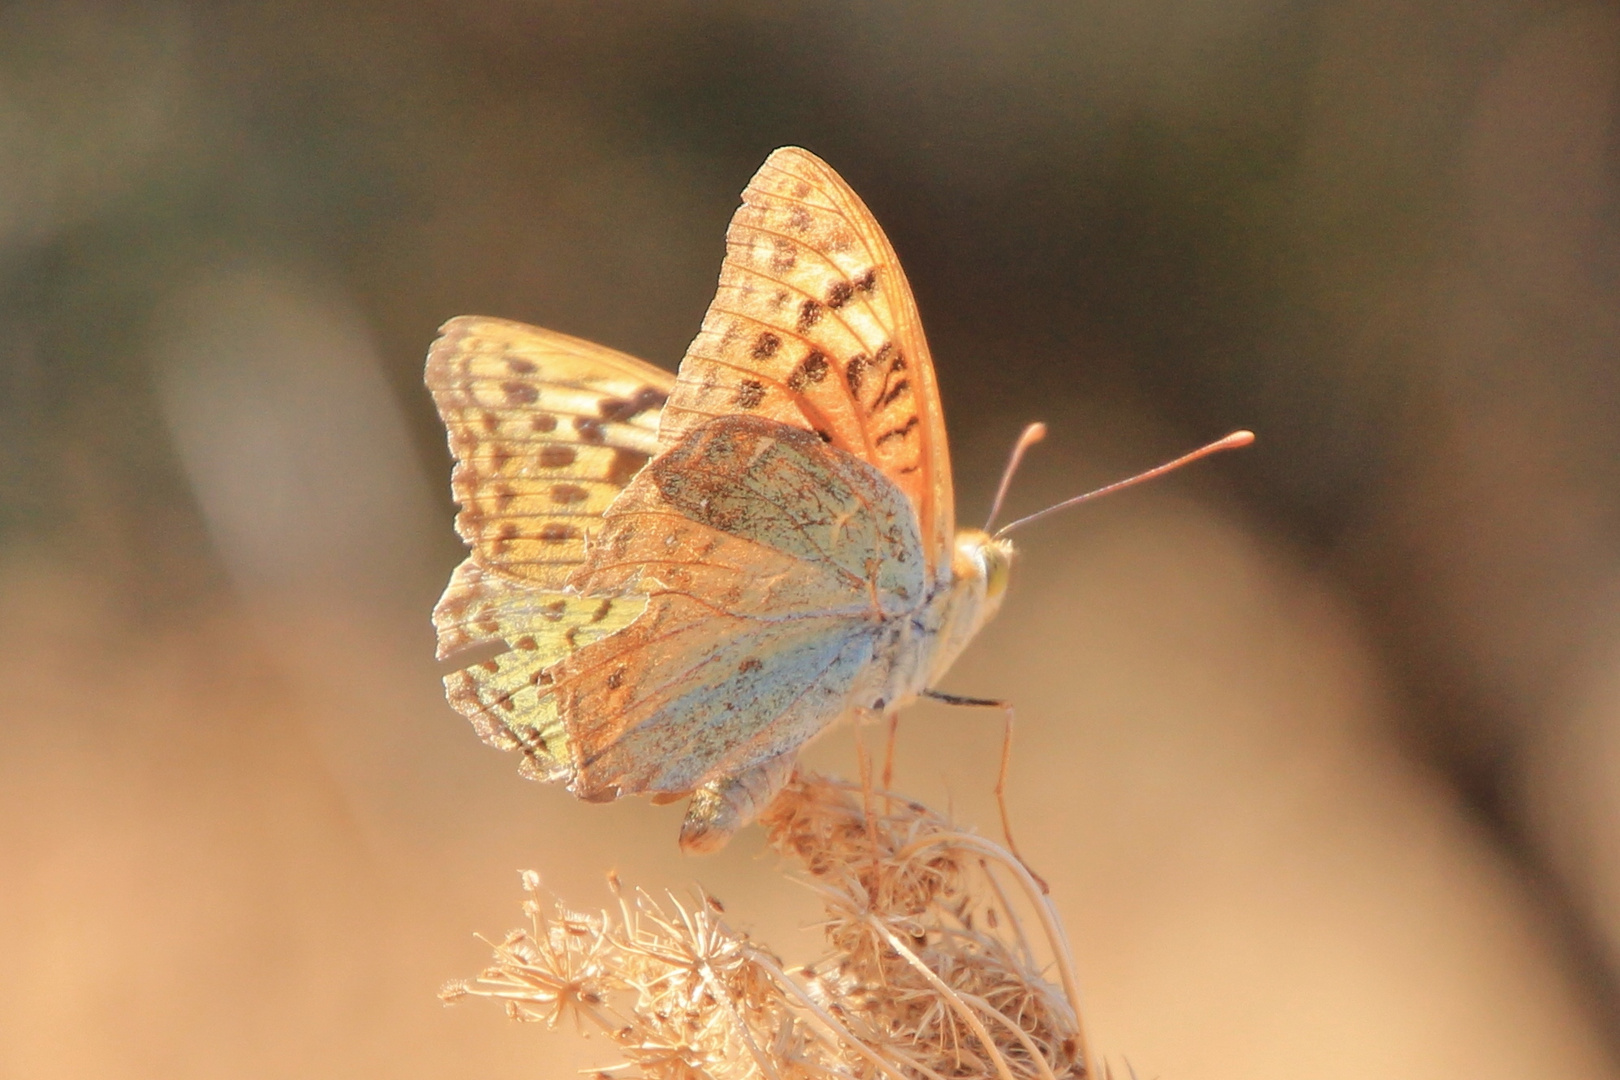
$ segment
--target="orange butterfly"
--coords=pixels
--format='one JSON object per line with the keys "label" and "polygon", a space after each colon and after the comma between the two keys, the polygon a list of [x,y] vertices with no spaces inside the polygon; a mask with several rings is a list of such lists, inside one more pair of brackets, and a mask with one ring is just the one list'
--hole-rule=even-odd
{"label": "orange butterfly", "polygon": [[459,531],[471,548],[434,612],[441,659],[478,645],[506,649],[445,679],[448,698],[494,746],[523,751],[525,775],[564,782],[578,797],[600,801],[643,792],[662,802],[694,795],[680,834],[685,850],[713,850],[754,817],[789,777],[801,746],[840,718],[888,716],[930,689],[1001,602],[1013,553],[1011,542],[976,529],[955,530],[950,462],[934,370],[910,289],[892,248],[866,206],[831,168],[804,149],[777,149],[750,182],[730,225],[717,294],[676,376],[596,344],[516,323],[468,316],[448,321],[428,357],[426,380],[449,431]]}
{"label": "orange butterfly", "polygon": [[750,182],[730,226],[717,294],[676,376],[592,343],[498,319],[451,319],[429,354],[426,379],[450,434],[460,533],[472,548],[435,610],[440,658],[492,641],[507,649],[446,678],[448,698],[491,744],[525,753],[524,772],[594,801],[647,792],[660,802],[696,793],[680,835],[686,850],[713,850],[756,814],[790,775],[800,746],[842,716],[892,714],[934,683],[1002,600],[1012,545],[976,530],[954,531],[950,463],[934,371],[911,292],[891,246],[866,206],[830,167],[802,148],[777,149]]}

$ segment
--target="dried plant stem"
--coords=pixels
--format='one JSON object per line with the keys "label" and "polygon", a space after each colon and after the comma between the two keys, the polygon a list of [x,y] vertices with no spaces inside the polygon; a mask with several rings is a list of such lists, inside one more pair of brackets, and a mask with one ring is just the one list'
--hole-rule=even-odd
{"label": "dried plant stem", "polygon": [[[983,1023],[970,1006],[970,1002],[976,1003],[986,1011],[994,1013],[980,999],[953,989],[947,985],[880,921],[869,915],[865,919],[927,982],[934,987],[979,1039],[1002,1080],[1013,1080],[1013,1073]],[[1054,1080],[1051,1071],[1022,1030],[1009,1023],[1008,1027],[1015,1031],[1020,1041],[1031,1053],[1046,1080]]]}
{"label": "dried plant stem", "polygon": [[[530,925],[494,947],[497,962],[474,981],[447,986],[445,998],[480,996],[504,1001],[511,1016],[555,1025],[566,1016],[602,1031],[641,1075],[659,1080],[1066,1080],[1087,1076],[1089,1061],[1078,1017],[1072,957],[1049,897],[1013,853],[892,792],[874,792],[865,753],[861,785],[798,775],[760,819],[774,848],[795,862],[824,907],[827,954],[795,978],[772,952],[723,923],[718,903],[702,895],[694,907],[623,889],[611,878],[618,916],[578,914],[540,896],[538,875],[525,874]],[[1000,879],[1005,872],[1020,886],[1011,892],[1034,910],[1061,981],[1057,987],[1043,979],[1023,922]]]}
{"label": "dried plant stem", "polygon": [[[762,957],[757,960],[777,977],[779,987],[789,994],[830,1031],[835,1038],[854,1051],[890,1080],[908,1080],[905,1073],[865,1044],[822,1007],[802,988],[768,958]],[[940,1074],[915,1061],[907,1059],[904,1064],[916,1069],[930,1080],[948,1080]]]}
{"label": "dried plant stem", "polygon": [[[999,846],[974,833],[938,833],[918,841],[897,853],[897,857],[904,858],[932,844],[949,843],[975,850],[1013,875],[1023,887],[1026,897],[1035,910],[1054,955],[1054,959],[1067,1001],[1075,1011],[1075,1021],[1083,1043],[1083,1026],[1078,1023],[1078,982],[1071,949],[1066,934],[1050,897],[1020,859]],[[1005,905],[1013,920],[1017,920],[1016,907]],[[1026,944],[1021,926],[1017,930],[1017,938]],[[999,885],[992,875],[991,880],[999,892]]]}

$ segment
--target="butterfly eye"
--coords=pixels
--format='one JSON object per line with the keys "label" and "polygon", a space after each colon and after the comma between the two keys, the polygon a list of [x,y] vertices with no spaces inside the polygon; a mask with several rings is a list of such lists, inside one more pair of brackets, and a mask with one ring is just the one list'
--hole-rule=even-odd
{"label": "butterfly eye", "polygon": [[991,539],[981,548],[986,580],[986,596],[988,600],[996,601],[1005,593],[1009,580],[1013,549],[1010,541]]}
{"label": "butterfly eye", "polygon": [[957,536],[954,569],[958,580],[983,581],[985,598],[993,604],[998,601],[1007,588],[1014,547],[1009,540],[995,538],[979,530],[962,530]]}

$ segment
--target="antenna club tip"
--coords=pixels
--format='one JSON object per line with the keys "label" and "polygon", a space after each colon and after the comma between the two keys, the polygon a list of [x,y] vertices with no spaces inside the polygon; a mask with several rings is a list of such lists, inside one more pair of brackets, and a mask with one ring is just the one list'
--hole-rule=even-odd
{"label": "antenna club tip", "polygon": [[1256,437],[1252,431],[1244,429],[1232,432],[1216,444],[1220,449],[1240,448],[1254,443]]}
{"label": "antenna club tip", "polygon": [[1032,443],[1040,441],[1044,439],[1048,433],[1048,426],[1043,422],[1038,421],[1029,424],[1025,431],[1024,438],[1028,443]]}

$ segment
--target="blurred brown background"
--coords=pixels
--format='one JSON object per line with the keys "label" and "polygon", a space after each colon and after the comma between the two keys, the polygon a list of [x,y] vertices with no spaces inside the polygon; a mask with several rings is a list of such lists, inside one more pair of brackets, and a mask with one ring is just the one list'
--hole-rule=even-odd
{"label": "blurred brown background", "polygon": [[[771,147],[797,142],[826,157],[865,196],[906,261],[941,373],[965,522],[980,517],[1009,441],[1027,418],[1053,424],[1013,497],[1024,510],[1249,425],[1257,447],[1027,531],[1008,609],[952,674],[950,689],[1019,703],[1014,810],[1030,860],[1051,879],[1079,953],[1094,1045],[1145,1077],[1620,1077],[1620,12],[1599,3],[1127,0],[1026,3],[332,2],[316,4],[12,3],[0,7],[0,542],[0,1075],[22,1077],[557,1076],[610,1060],[604,1047],[509,1024],[493,1009],[439,1006],[436,987],[483,964],[474,929],[496,935],[517,921],[517,868],[533,866],[577,905],[602,905],[606,868],[657,889],[701,880],[786,953],[813,952],[810,898],[777,878],[753,834],[704,862],[675,854],[679,807],[589,806],[525,781],[442,703],[426,614],[456,559],[444,443],[419,373],[438,322],[469,311],[537,322],[674,366],[709,300],[736,194]],[[995,721],[919,706],[902,728],[902,785],[991,827]],[[821,764],[850,769],[847,731],[815,748]]]}

